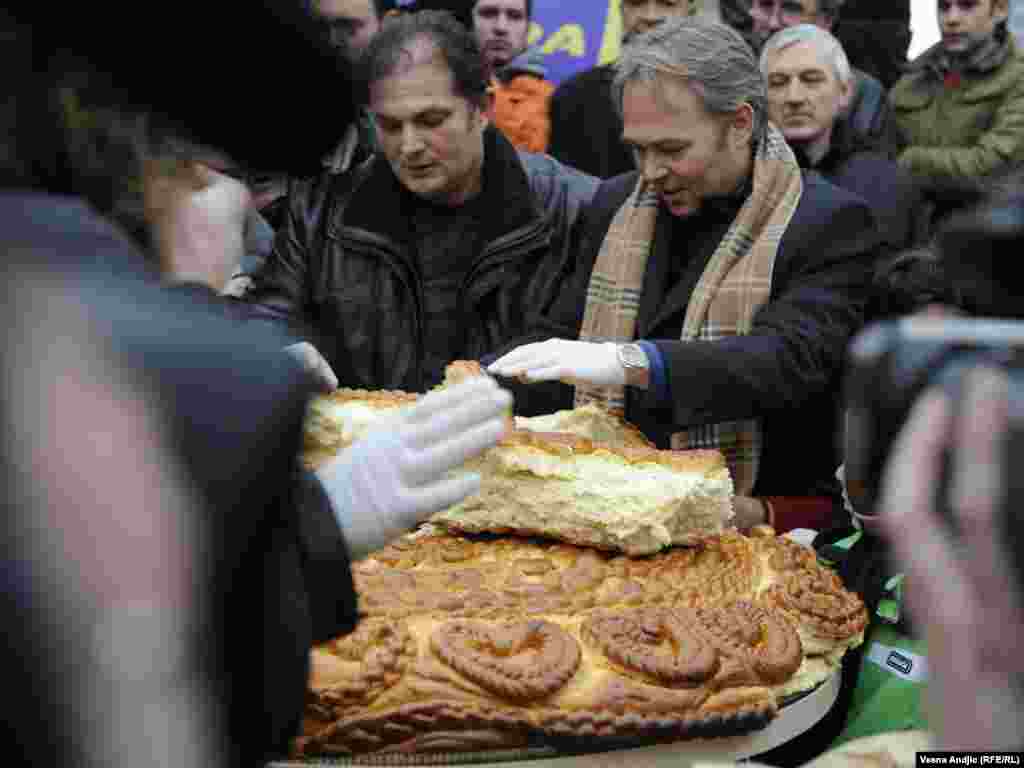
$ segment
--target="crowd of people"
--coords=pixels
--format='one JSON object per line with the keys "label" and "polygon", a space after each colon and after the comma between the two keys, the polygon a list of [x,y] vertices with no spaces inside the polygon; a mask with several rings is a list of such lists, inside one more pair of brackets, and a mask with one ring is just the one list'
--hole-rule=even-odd
{"label": "crowd of people", "polygon": [[[532,0],[318,0],[244,7],[251,39],[280,55],[273,101],[240,39],[221,61],[183,54],[175,22],[118,48],[99,16],[55,29],[27,5],[0,11],[0,60],[11,74],[0,110],[0,215],[3,219],[3,481],[5,490],[4,625],[14,628],[4,661],[6,723],[25,764],[256,763],[284,753],[301,716],[310,645],[352,630],[358,619],[349,563],[475,490],[478,479],[446,472],[501,439],[508,407],[528,416],[597,401],[634,424],[661,449],[715,448],[725,454],[735,486],[736,526],[827,530],[850,522],[841,479],[846,408],[843,384],[850,342],[872,320],[935,307],[972,315],[1015,314],[1016,305],[952,280],[974,256],[940,235],[987,200],[1013,211],[1024,146],[1024,62],[1007,27],[1008,0],[936,0],[941,42],[907,64],[909,12],[869,25],[855,0],[723,0],[720,22],[685,0],[621,0],[623,39],[619,58],[554,85],[529,37]],[[932,650],[937,743],[952,748],[1019,748],[1024,699],[1016,641],[1024,637],[1024,584],[1005,511],[1008,436],[1020,423],[1006,372],[984,369],[970,380],[957,410],[945,394],[928,392],[916,405],[889,461],[872,517],[908,573],[910,607]],[[338,387],[430,392],[455,359],[480,360],[494,377],[426,395],[415,408],[311,474],[296,465],[307,399]],[[196,49],[221,50],[239,23],[231,14],[196,31]],[[981,229],[1004,241],[1024,235],[992,215]],[[956,542],[934,508],[951,508],[965,534]],[[161,58],[182,63],[172,77],[159,76]]]}

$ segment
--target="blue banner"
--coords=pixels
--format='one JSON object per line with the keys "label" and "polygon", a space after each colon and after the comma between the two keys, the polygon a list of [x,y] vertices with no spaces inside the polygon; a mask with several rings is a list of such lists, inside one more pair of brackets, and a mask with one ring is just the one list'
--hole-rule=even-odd
{"label": "blue banner", "polygon": [[534,0],[533,15],[529,36],[530,45],[539,45],[545,56],[549,80],[557,83],[582,70],[614,60],[618,55],[621,36],[620,0],[576,0],[570,3],[565,0]]}

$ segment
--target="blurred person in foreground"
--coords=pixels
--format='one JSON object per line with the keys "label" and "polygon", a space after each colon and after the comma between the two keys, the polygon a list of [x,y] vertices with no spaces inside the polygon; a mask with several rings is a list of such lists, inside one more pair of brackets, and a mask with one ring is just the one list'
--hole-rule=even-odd
{"label": "blurred person in foreground", "polygon": [[251,316],[290,329],[303,340],[302,352],[309,368],[318,372],[324,386],[422,391],[443,381],[446,364],[456,359],[474,359],[522,334],[526,315],[572,261],[572,246],[583,210],[596,190],[597,181],[548,157],[519,151],[488,120],[487,66],[473,33],[445,11],[418,11],[387,20],[360,62],[366,73],[364,102],[376,121],[381,152],[346,175],[323,175],[293,188],[288,216],[265,267],[248,276],[254,285],[243,297]]}
{"label": "blurred person in foreground", "polygon": [[816,170],[832,183],[862,197],[871,207],[879,227],[882,243],[894,252],[913,247],[917,234],[917,218],[921,204],[921,196],[911,175],[897,165],[875,144],[851,133],[848,124],[840,117],[851,96],[852,73],[842,45],[828,31],[816,25],[802,24],[781,30],[768,39],[761,51],[760,68],[767,85],[768,115],[794,150],[801,167]]}
{"label": "blurred person in foreground", "polygon": [[837,466],[838,387],[846,343],[862,322],[870,273],[877,256],[877,237],[870,209],[860,198],[800,169],[782,134],[767,120],[765,86],[752,52],[738,33],[725,25],[697,17],[668,21],[630,43],[618,64],[614,90],[624,118],[624,139],[634,150],[640,171],[603,182],[589,209],[576,271],[545,301],[528,336],[490,365],[491,373],[526,380],[516,387],[517,407],[523,413],[552,411],[595,399],[622,413],[661,448],[717,448],[725,454],[735,485],[738,528],[769,522],[781,531],[796,527],[825,528],[841,510],[839,486],[833,475]]}
{"label": "blurred person in foreground", "polygon": [[[1012,271],[1024,237],[1024,180],[1019,173],[1004,177],[979,206],[950,218],[926,252],[908,252],[879,272],[876,306],[882,318],[901,320],[872,327],[851,348],[846,474],[849,495],[861,531],[847,558],[835,557],[845,584],[863,593],[869,605],[883,597],[891,604],[879,615],[892,632],[909,636],[927,656],[928,681],[921,710],[936,738],[935,749],[976,750],[1020,749],[1024,707],[1024,677],[1018,649],[1024,637],[1024,518],[1020,499],[1024,491],[1017,465],[1022,454],[1021,352],[1024,347],[1024,312]],[[902,587],[893,591],[892,575],[906,573]],[[829,540],[849,536],[849,531],[837,531]]]}
{"label": "blurred person in foreground", "polygon": [[[939,750],[1021,750],[1024,742],[1024,659],[1019,651],[1024,638],[1024,586],[1020,532],[1023,521],[1020,506],[1006,507],[1007,491],[1018,456],[1009,450],[1009,435],[1024,429],[1020,387],[1011,387],[1006,372],[993,368],[977,368],[969,374],[959,406],[937,387],[919,398],[894,447],[885,473],[879,523],[906,576],[905,597],[912,619],[926,641],[930,681],[927,689],[928,717]],[[937,498],[936,489],[942,487],[946,451],[950,453],[948,498]],[[954,536],[938,508],[947,505],[961,533]]]}
{"label": "blurred person in foreground", "polygon": [[[209,73],[183,102],[175,90],[159,100],[177,118],[169,130],[149,102],[180,42],[173,24],[110,55],[103,14],[87,16],[70,39],[23,6],[0,12],[4,70],[12,73],[0,111],[0,206],[3,289],[3,452],[5,525],[15,546],[5,549],[3,608],[32,627],[4,649],[2,676],[23,686],[5,691],[7,703],[26,702],[4,719],[25,764],[130,765],[187,762],[253,766],[284,753],[301,720],[311,644],[351,630],[358,616],[348,563],[475,489],[476,478],[446,478],[446,471],[499,438],[509,399],[490,383],[431,396],[312,475],[296,465],[311,380],[281,349],[289,338],[236,320],[215,294],[239,254],[248,196],[244,186],[210,166],[163,151],[188,123],[191,143],[221,142],[250,166],[261,159],[261,136],[222,133],[248,121],[231,111],[214,120],[209,111],[226,90],[244,71],[244,61],[181,61]],[[290,61],[344,92],[346,75],[285,5],[248,16],[250,33],[293,49]],[[146,238],[142,248],[110,221],[119,201],[131,193],[142,207]],[[303,159],[267,150],[268,166],[291,171],[300,160],[319,157],[331,134],[313,129]],[[223,42],[229,30],[211,19],[202,31]],[[153,58],[128,57],[135,43],[146,46]]]}

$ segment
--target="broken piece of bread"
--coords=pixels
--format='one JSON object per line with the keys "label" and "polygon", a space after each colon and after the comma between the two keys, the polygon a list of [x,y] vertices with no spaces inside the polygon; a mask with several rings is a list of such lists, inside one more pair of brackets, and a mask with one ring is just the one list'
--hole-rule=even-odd
{"label": "broken piece of bread", "polygon": [[515,431],[494,448],[467,463],[464,468],[481,474],[481,492],[433,516],[430,521],[452,530],[546,536],[575,544],[639,555],[654,553],[671,545],[691,543],[702,536],[721,533],[732,518],[732,481],[723,456],[717,451],[669,451],[602,444],[572,435]]}

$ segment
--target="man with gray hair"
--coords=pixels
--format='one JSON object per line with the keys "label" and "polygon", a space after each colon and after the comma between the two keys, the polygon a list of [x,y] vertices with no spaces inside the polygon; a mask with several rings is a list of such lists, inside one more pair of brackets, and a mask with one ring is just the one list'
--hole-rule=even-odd
{"label": "man with gray hair", "polygon": [[[750,9],[752,24],[750,41],[758,53],[770,37],[783,29],[802,24],[813,24],[831,33],[837,22],[845,0],[751,0]],[[878,142],[885,140],[889,110],[885,88],[875,77],[858,69],[852,69],[849,98],[843,108],[843,119],[847,121],[850,132],[863,139]]]}
{"label": "man with gray hair", "polygon": [[802,168],[815,169],[833,183],[864,198],[872,208],[879,226],[882,241],[893,250],[903,250],[914,245],[916,215],[922,203],[920,191],[911,175],[863,139],[853,134],[840,116],[851,95],[851,69],[841,43],[826,30],[810,23],[785,28],[768,39],[761,52],[760,67],[767,86],[768,114],[795,152]]}
{"label": "man with gray hair", "polygon": [[636,39],[622,54],[613,88],[624,122],[624,139],[636,155],[638,171],[602,183],[589,209],[575,272],[551,293],[528,337],[488,367],[493,373],[527,382],[562,382],[537,386],[516,385],[518,412],[548,411],[595,398],[622,413],[661,448],[716,448],[725,453],[737,495],[735,523],[743,529],[766,521],[780,529],[828,526],[841,508],[835,474],[838,379],[847,341],[861,324],[867,283],[876,252],[875,226],[868,204],[813,174],[804,176],[782,134],[768,121],[765,88],[755,57],[739,33],[724,24],[697,17],[670,21]]}

